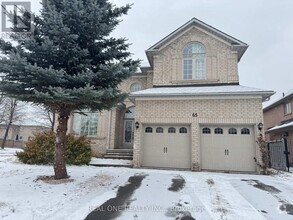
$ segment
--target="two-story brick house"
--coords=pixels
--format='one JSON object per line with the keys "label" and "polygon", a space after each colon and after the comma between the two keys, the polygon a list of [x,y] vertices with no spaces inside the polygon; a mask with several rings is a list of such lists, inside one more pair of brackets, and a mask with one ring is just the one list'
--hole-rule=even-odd
{"label": "two-story brick house", "polygon": [[[266,106],[263,110],[264,117],[264,121],[266,136],[267,141],[281,140],[285,136],[288,141],[289,152],[293,152],[293,116],[292,112],[293,102],[293,90],[292,90],[286,94],[283,94],[283,97],[280,98]],[[289,155],[290,163],[293,163],[293,155],[292,153]]]}
{"label": "two-story brick house", "polygon": [[262,101],[271,96],[273,92],[239,85],[238,63],[246,50],[248,45],[194,18],[185,24],[147,50],[146,53],[150,66],[141,68],[141,73],[135,74],[121,85],[122,90],[131,93],[128,99],[122,104],[115,107],[110,111],[106,111],[99,114],[91,113],[86,116],[75,114],[71,121],[71,131],[80,134],[85,134],[91,137],[93,149],[96,154],[104,154],[107,149],[133,149],[133,167],[150,167],[181,168],[195,170],[205,169],[210,170],[241,171],[255,172],[257,168],[254,161],[254,157],[259,158],[259,150],[255,141],[258,133],[257,125],[263,122]]}

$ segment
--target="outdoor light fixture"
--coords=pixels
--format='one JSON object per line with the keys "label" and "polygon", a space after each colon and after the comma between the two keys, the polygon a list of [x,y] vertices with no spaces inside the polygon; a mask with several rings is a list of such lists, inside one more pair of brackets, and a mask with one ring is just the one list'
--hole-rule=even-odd
{"label": "outdoor light fixture", "polygon": [[263,123],[259,123],[258,126],[259,131],[261,131],[262,130],[264,126]]}
{"label": "outdoor light fixture", "polygon": [[135,122],[135,126],[137,130],[139,127],[139,122]]}
{"label": "outdoor light fixture", "polygon": [[283,137],[283,138],[287,138],[289,135],[289,133],[288,132],[284,132]]}

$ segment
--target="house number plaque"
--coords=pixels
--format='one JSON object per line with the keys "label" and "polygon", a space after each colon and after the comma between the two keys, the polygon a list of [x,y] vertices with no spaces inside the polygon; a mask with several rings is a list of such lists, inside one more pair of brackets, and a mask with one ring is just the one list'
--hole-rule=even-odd
{"label": "house number plaque", "polygon": [[198,113],[192,113],[192,117],[198,117]]}

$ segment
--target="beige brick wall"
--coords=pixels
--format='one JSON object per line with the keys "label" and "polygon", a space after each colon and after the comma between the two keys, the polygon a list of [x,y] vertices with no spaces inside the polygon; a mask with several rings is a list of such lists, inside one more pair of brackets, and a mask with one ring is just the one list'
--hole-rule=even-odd
{"label": "beige brick wall", "polygon": [[[191,132],[192,139],[191,143],[192,155],[192,170],[200,170],[200,137],[199,126],[202,124],[243,124],[256,125],[260,122],[263,122],[262,109],[262,98],[259,96],[223,96],[221,97],[218,96],[214,97],[202,97],[197,99],[183,98],[157,98],[157,100],[153,100],[146,98],[136,98],[136,121],[140,121],[141,125],[150,123],[163,124],[187,124],[191,125]],[[135,130],[134,151],[134,166],[139,168],[141,164],[140,152],[142,145],[142,126],[139,129]],[[192,117],[192,113],[197,113],[199,117]],[[257,149],[257,157],[259,158],[259,152]],[[256,126],[255,131],[257,131]]]}
{"label": "beige brick wall", "polygon": [[[154,64],[153,85],[160,85],[183,84],[208,83],[225,83],[238,82],[237,52],[231,50],[231,47],[221,40],[215,37],[210,35],[204,31],[194,27],[186,32],[181,36],[169,44],[156,55],[154,57]],[[182,54],[184,47],[190,42],[201,42],[206,48],[206,68],[207,80],[203,81],[189,80],[182,80]]]}

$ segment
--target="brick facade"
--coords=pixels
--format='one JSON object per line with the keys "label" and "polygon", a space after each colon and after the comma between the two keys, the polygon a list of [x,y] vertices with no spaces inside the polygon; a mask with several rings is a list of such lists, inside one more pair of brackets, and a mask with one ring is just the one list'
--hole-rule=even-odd
{"label": "brick facade", "polygon": [[[134,129],[133,160],[134,167],[140,167],[143,147],[143,126],[149,124],[161,124],[188,125],[191,130],[191,170],[201,170],[200,143],[200,126],[205,124],[216,125],[250,125],[254,126],[255,136],[255,140],[258,134],[257,124],[263,122],[262,105],[263,96],[261,94],[255,95],[242,94],[233,95],[229,93],[224,95],[194,96],[182,96],[171,95],[167,97],[154,96],[150,97],[136,97],[132,96],[132,99],[126,99],[123,105],[119,105],[108,112],[104,112],[99,118],[104,124],[99,123],[98,132],[105,134],[99,138],[92,138],[93,142],[92,146],[96,155],[101,155],[105,153],[106,149],[122,148],[123,143],[124,121],[124,115],[127,110],[135,105],[136,113],[134,121],[139,122],[140,126],[138,129]],[[148,50],[146,51],[151,67],[141,67],[142,73],[135,74],[123,82],[120,86],[121,91],[126,92],[130,92],[131,85],[135,83],[140,83],[142,90],[160,86],[202,86],[217,85],[239,84],[238,67],[238,63],[248,45],[195,19],[192,20],[174,32],[174,36],[168,36]],[[183,49],[189,42],[198,42],[205,46],[205,74],[206,76],[204,80],[183,80]],[[260,154],[256,143],[255,146],[255,155],[260,160]],[[193,117],[193,113],[197,113],[197,117]]]}
{"label": "brick facade", "polygon": [[[192,84],[225,83],[233,83],[238,82],[237,52],[231,50],[231,47],[219,39],[211,36],[198,28],[193,27],[171,43],[162,49],[159,54],[154,56],[154,73],[153,84],[156,85]],[[183,64],[182,66],[183,51],[184,47],[191,42],[200,42],[206,47],[206,73],[207,79],[203,81],[191,80],[182,80],[182,74]]]}
{"label": "brick facade", "polygon": [[[293,119],[293,115],[292,113],[288,114],[284,114],[284,103],[286,102],[281,102],[281,103],[274,107],[267,110],[263,112],[265,125],[265,130],[279,124],[280,122],[288,120]],[[289,101],[291,103],[291,107],[293,111],[293,98],[289,99]]]}
{"label": "brick facade", "polygon": [[[142,125],[146,124],[186,124],[191,125],[191,136],[192,140],[191,145],[192,170],[200,170],[200,137],[199,126],[202,124],[229,124],[255,125],[255,131],[257,131],[256,126],[259,122],[263,122],[262,109],[262,97],[258,96],[226,96],[214,98],[208,97],[195,98],[191,100],[183,97],[179,99],[175,98],[151,100],[140,98],[142,99],[136,99],[136,111],[137,109],[136,121],[140,122]],[[141,161],[142,135],[142,126],[139,129],[135,130],[134,153],[134,158],[133,163],[135,167],[140,167]],[[199,117],[192,117],[192,113],[196,112]],[[258,149],[256,152],[258,158],[260,157]],[[258,135],[256,132],[255,137]]]}

